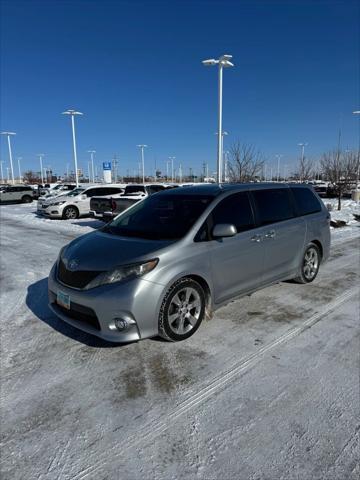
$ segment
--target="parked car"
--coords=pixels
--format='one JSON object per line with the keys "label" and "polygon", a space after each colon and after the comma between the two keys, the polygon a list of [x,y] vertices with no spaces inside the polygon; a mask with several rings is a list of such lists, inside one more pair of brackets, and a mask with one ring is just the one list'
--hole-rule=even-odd
{"label": "parked car", "polygon": [[76,188],[76,184],[74,183],[66,183],[62,184],[56,184],[51,187],[47,188],[43,187],[39,188],[39,196],[44,197],[54,196],[59,194],[63,192],[66,192],[74,190]]}
{"label": "parked car", "polygon": [[44,200],[40,199],[39,198],[37,212],[51,218],[70,219],[75,219],[81,216],[88,216],[90,209],[90,199],[94,196],[108,195],[111,193],[115,194],[122,191],[121,187],[114,185],[89,185],[91,186],[77,188],[66,194],[48,198]]}
{"label": "parked car", "polygon": [[110,195],[106,197],[93,197],[90,202],[90,215],[107,222],[111,220],[119,214],[134,204],[152,194],[169,188],[173,188],[176,186],[169,186],[162,184],[134,184],[125,186],[125,191],[117,195]]}
{"label": "parked car", "polygon": [[57,184],[56,186],[50,189],[45,189],[45,190],[41,188],[39,189],[38,200],[38,210],[42,210],[42,205],[44,204],[48,204],[50,203],[50,199],[52,199],[61,195],[65,195],[69,192],[73,191],[76,187],[76,185],[74,184]]}
{"label": "parked car", "polygon": [[319,196],[323,198],[327,196],[328,192],[329,182],[317,182],[315,183],[314,183],[313,187],[315,191]]}
{"label": "parked car", "polygon": [[34,193],[33,189],[29,186],[23,185],[10,185],[6,186],[2,186],[0,190],[0,202],[6,202],[27,203],[31,203],[34,198]]}
{"label": "parked car", "polygon": [[311,188],[304,185],[268,184],[253,183],[239,185],[187,187],[161,192],[135,204],[99,230],[75,239],[61,250],[59,256],[50,273],[48,283],[50,308],[63,320],[78,328],[109,341],[126,342],[159,335],[168,340],[175,341],[187,339],[198,329],[205,316],[233,298],[250,293],[273,283],[289,279],[302,283],[312,282],[316,278],[321,262],[328,258],[330,246],[330,215],[323,203]]}

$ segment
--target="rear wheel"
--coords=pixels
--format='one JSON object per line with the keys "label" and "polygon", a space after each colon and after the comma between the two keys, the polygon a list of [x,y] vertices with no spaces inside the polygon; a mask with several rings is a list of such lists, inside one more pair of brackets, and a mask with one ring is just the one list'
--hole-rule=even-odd
{"label": "rear wheel", "polygon": [[69,206],[64,209],[63,216],[64,219],[77,219],[79,216],[79,212],[77,208],[73,206]]}
{"label": "rear wheel", "polygon": [[172,285],[165,296],[160,310],[159,321],[159,332],[160,336],[169,341],[180,341],[188,338],[194,334],[199,327],[205,315],[205,305],[206,301],[203,289],[198,283],[190,278],[182,278]]}
{"label": "rear wheel", "polygon": [[295,278],[296,282],[304,284],[312,282],[316,277],[318,273],[321,260],[321,255],[319,247],[315,243],[310,243],[307,247],[304,254],[303,258],[299,276]]}
{"label": "rear wheel", "polygon": [[33,199],[32,197],[28,195],[24,195],[22,198],[22,203],[30,203],[34,200]]}

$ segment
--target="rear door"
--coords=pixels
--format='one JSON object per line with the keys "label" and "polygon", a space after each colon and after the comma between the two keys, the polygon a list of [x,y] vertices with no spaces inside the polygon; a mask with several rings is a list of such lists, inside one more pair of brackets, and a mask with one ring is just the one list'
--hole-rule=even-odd
{"label": "rear door", "polygon": [[[258,240],[254,217],[249,197],[247,192],[240,192],[226,197],[214,208],[207,221],[207,225],[210,235],[210,250],[213,282],[215,294],[215,303],[220,303],[240,293],[252,290],[261,284],[262,278],[264,255],[262,244]],[[228,223],[235,225],[238,233],[232,237],[217,239],[211,239],[211,233],[215,224]]]}
{"label": "rear door", "polygon": [[301,218],[295,216],[296,214],[289,188],[279,188],[256,190],[251,192],[254,202],[257,219],[257,222],[260,228],[261,240],[265,253],[263,280],[267,283],[283,278],[292,273],[299,266],[304,244],[306,233],[306,222]]}

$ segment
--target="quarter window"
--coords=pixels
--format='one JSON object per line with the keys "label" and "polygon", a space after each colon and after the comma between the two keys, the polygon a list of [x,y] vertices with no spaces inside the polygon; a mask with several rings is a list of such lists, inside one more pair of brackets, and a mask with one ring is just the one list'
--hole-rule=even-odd
{"label": "quarter window", "polygon": [[290,188],[293,194],[296,202],[298,216],[302,216],[322,211],[320,203],[310,188],[304,188],[298,187],[300,188]]}
{"label": "quarter window", "polygon": [[212,225],[211,228],[217,224],[234,224],[238,232],[245,231],[255,227],[255,223],[247,192],[241,192],[227,197],[218,204],[211,213],[211,221]]}
{"label": "quarter window", "polygon": [[288,188],[284,188],[280,189],[271,189],[257,190],[251,191],[255,201],[259,218],[260,225],[266,225],[286,220],[294,217],[293,207],[290,198]]}

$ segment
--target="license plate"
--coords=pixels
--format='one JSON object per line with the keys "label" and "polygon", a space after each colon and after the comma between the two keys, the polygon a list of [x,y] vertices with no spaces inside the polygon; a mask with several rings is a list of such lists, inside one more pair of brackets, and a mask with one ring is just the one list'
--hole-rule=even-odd
{"label": "license plate", "polygon": [[70,296],[60,291],[58,291],[57,294],[57,303],[61,306],[69,310],[70,310]]}

